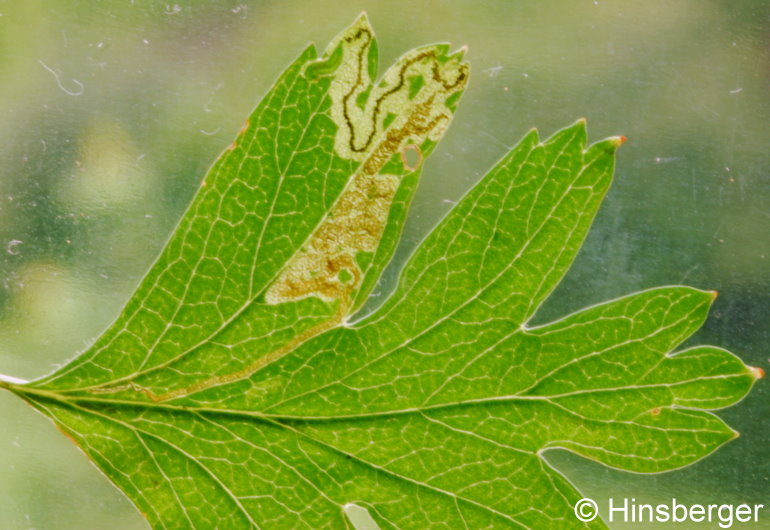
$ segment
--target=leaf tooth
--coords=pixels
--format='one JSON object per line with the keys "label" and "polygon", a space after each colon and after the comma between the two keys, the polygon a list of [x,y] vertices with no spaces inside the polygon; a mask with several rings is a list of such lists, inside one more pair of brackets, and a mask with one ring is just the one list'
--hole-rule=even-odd
{"label": "leaf tooth", "polygon": [[616,147],[619,147],[626,143],[628,139],[627,137],[623,135],[619,135],[619,136],[610,137],[610,139],[614,141],[616,143]]}
{"label": "leaf tooth", "polygon": [[760,367],[748,366],[747,364],[747,368],[754,377],[756,381],[757,380],[764,378],[765,374],[765,371]]}
{"label": "leaf tooth", "polygon": [[586,122],[585,118],[580,118],[570,125],[557,131],[544,141],[543,145],[552,149],[564,149],[565,146],[574,142],[581,146],[581,150],[585,147],[587,140]]}

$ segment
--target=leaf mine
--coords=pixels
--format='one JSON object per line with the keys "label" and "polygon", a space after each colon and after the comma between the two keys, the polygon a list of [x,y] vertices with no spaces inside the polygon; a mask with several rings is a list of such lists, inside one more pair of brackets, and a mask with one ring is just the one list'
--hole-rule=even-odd
{"label": "leaf mine", "polygon": [[588,145],[583,119],[543,140],[531,130],[452,209],[409,257],[388,300],[355,322],[346,320],[366,302],[396,249],[423,164],[446,129],[468,80],[468,64],[444,44],[425,46],[406,53],[378,80],[376,38],[363,15],[331,42],[320,58],[311,46],[287,67],[213,166],[162,253],[112,326],[87,350],[49,376],[30,382],[0,375],[0,384],[53,421],[136,505],[154,528],[604,528],[600,519],[582,525],[572,511],[582,494],[543,457],[548,450],[567,450],[610,467],[644,474],[677,469],[702,459],[738,436],[714,411],[738,403],[763,373],[722,348],[680,345],[705,322],[715,293],[682,286],[648,289],[580,310],[550,323],[531,327],[530,321],[570,267],[609,188],[622,135]]}

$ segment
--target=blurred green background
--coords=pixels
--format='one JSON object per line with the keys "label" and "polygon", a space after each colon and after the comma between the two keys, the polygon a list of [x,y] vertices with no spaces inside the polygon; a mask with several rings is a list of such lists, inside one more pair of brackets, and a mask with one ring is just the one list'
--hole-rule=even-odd
{"label": "blurred green background", "polygon": [[[440,40],[468,46],[473,76],[451,129],[426,167],[396,263],[401,264],[424,234],[472,184],[532,126],[547,134],[586,116],[592,140],[619,133],[630,138],[620,152],[615,183],[572,270],[536,318],[540,323],[603,300],[657,285],[682,283],[721,292],[709,320],[693,341],[721,345],[769,372],[770,273],[770,1],[669,0],[457,1],[225,1],[195,2],[0,0],[0,373],[25,378],[42,376],[86,347],[113,320],[164,243],[211,162],[234,137],[241,123],[281,70],[311,40],[320,47],[366,9],[379,37],[382,66],[413,46]],[[143,519],[110,483],[47,421],[7,392],[0,394],[0,529],[147,528]],[[770,503],[770,392],[764,379],[742,403],[720,413],[742,436],[702,462],[672,473],[645,476],[620,473],[562,452],[547,455],[589,498],[634,497],[639,502]],[[770,509],[766,509],[759,526],[770,528]],[[398,267],[389,268],[385,280],[392,283]]]}

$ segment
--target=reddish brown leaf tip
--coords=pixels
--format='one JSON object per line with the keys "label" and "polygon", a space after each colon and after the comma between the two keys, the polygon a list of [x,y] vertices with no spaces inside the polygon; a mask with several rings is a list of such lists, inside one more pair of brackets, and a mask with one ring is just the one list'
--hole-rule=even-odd
{"label": "reddish brown leaf tip", "polygon": [[607,139],[613,147],[617,149],[621,146],[627,141],[627,137],[626,137],[622,135],[618,136],[614,136]]}

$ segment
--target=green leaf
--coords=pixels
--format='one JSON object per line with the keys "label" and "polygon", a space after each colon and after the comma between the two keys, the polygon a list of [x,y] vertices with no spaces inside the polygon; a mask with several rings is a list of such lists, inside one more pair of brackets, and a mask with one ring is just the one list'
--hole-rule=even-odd
{"label": "green leaf", "polygon": [[583,310],[547,325],[531,327],[527,324],[570,266],[609,187],[620,137],[586,146],[585,122],[579,121],[543,142],[532,130],[455,207],[412,255],[389,299],[360,320],[356,316],[394,252],[423,162],[447,128],[468,78],[468,65],[445,45],[426,46],[406,53],[377,81],[377,46],[364,16],[336,38],[319,58],[310,46],[284,72],[215,164],[164,250],[114,324],[87,351],[51,375],[30,383],[0,382],[55,422],[135,503],[155,528],[349,528],[373,521],[382,528],[601,527],[602,522],[580,523],[571,511],[581,494],[542,458],[546,449],[563,448],[616,468],[638,472],[657,472],[690,465],[737,435],[711,411],[741,400],[760,374],[728,352],[711,346],[670,353],[702,325],[715,294],[681,286],[647,290]]}

